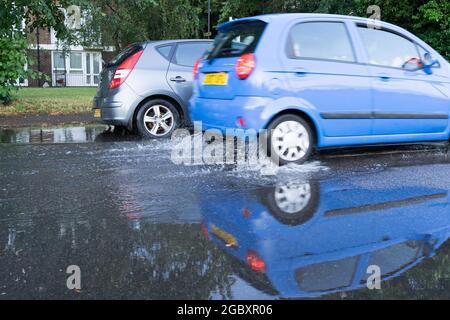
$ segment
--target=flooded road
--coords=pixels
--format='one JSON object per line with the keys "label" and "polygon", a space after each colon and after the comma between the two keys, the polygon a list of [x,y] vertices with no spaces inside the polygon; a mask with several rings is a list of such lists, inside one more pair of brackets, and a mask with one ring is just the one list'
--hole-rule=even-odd
{"label": "flooded road", "polygon": [[[0,131],[0,299],[269,299],[292,298],[357,299],[413,299],[450,298],[450,174],[449,143],[395,147],[364,148],[323,152],[306,165],[284,167],[274,176],[261,175],[259,168],[237,168],[233,166],[184,166],[171,163],[171,141],[141,141],[133,136],[103,132],[103,126]],[[66,268],[76,264],[81,270],[81,290],[68,290]],[[381,290],[367,290],[370,266],[377,266],[381,273]]]}

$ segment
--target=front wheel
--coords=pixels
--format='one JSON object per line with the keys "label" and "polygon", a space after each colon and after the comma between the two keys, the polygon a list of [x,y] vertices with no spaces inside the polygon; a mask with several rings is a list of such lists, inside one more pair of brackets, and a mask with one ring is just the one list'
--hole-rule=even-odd
{"label": "front wheel", "polygon": [[179,126],[180,118],[178,111],[170,102],[163,100],[151,100],[146,103],[140,108],[136,118],[136,126],[139,134],[144,138],[149,138],[153,139],[170,137],[175,129]]}
{"label": "front wheel", "polygon": [[285,165],[291,163],[295,163],[299,164],[308,160],[312,153],[314,145],[314,136],[310,126],[304,119],[296,115],[286,114],[275,119],[268,127],[268,137],[269,155],[273,161],[281,165]]}

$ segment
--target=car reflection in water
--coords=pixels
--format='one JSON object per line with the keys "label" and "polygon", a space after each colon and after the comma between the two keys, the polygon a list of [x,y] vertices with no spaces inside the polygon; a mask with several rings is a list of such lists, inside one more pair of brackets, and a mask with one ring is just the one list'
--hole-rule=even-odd
{"label": "car reflection in water", "polygon": [[381,280],[385,281],[400,275],[426,258],[434,255],[436,250],[448,239],[450,231],[450,208],[448,190],[430,187],[405,187],[392,189],[374,188],[353,188],[352,179],[344,180],[314,181],[282,184],[275,187],[236,193],[208,195],[208,201],[203,201],[203,232],[235,261],[236,272],[254,287],[279,298],[314,297],[366,287],[368,278],[373,272],[367,268],[374,264],[381,269]]}

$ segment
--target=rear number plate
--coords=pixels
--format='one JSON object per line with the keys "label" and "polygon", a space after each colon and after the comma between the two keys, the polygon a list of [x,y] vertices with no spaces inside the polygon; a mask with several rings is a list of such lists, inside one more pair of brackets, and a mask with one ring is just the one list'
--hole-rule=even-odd
{"label": "rear number plate", "polygon": [[203,82],[204,85],[209,85],[224,86],[228,84],[228,74],[226,73],[208,73],[210,74],[206,74],[204,79]]}
{"label": "rear number plate", "polygon": [[101,109],[94,109],[94,118],[101,118]]}

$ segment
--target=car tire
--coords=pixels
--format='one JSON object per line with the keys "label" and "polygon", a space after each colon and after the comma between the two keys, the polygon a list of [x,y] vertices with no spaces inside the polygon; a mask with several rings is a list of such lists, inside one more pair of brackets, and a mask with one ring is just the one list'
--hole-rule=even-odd
{"label": "car tire", "polygon": [[285,165],[291,163],[302,164],[310,158],[314,148],[314,135],[310,125],[302,117],[291,114],[286,114],[278,117],[270,123],[267,129],[267,144],[268,156],[276,163],[280,165]]}
{"label": "car tire", "polygon": [[149,139],[155,139],[170,138],[172,134],[180,125],[180,116],[176,107],[171,103],[165,100],[158,99],[147,101],[139,110],[136,117],[136,127],[139,135],[144,138]]}

